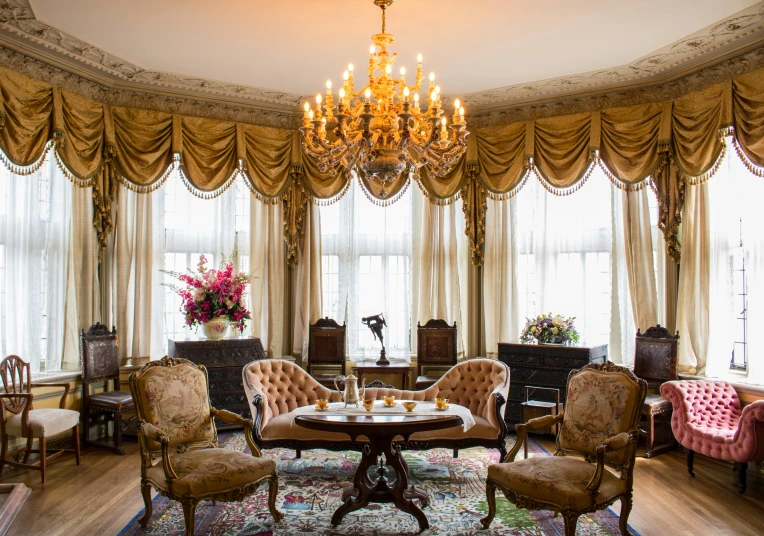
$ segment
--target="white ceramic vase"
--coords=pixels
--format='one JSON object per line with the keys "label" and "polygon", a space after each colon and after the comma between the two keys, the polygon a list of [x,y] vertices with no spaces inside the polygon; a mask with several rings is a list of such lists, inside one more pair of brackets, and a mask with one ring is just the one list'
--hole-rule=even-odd
{"label": "white ceramic vase", "polygon": [[202,325],[203,332],[205,337],[210,340],[219,340],[224,338],[227,334],[230,322],[228,315],[222,315],[207,322]]}

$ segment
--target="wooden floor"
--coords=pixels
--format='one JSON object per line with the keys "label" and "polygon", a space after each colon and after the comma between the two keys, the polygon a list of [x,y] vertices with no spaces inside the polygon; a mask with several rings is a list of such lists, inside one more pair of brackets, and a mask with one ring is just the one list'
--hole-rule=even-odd
{"label": "wooden floor", "polygon": [[[749,486],[746,495],[737,494],[737,478],[731,466],[696,455],[695,468],[696,478],[691,478],[686,472],[684,454],[673,452],[649,460],[637,458],[634,505],[629,522],[641,535],[761,535],[764,531],[764,478],[749,475]],[[136,443],[127,443],[125,457],[96,451],[86,451],[78,468],[72,456],[61,457],[48,467],[48,483],[41,485],[38,472],[6,469],[0,482],[23,482],[33,490],[9,532],[10,535],[28,536],[37,535],[116,535],[143,507],[139,489],[139,462]],[[618,512],[619,506],[617,502],[614,508]]]}

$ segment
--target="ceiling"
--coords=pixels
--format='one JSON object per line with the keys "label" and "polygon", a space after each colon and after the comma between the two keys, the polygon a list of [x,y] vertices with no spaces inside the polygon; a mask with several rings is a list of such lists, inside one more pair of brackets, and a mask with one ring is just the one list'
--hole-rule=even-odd
{"label": "ceiling", "polygon": [[[348,62],[356,64],[359,79],[367,64],[370,35],[381,31],[380,10],[369,0],[259,0],[130,0],[31,0],[35,18],[147,70],[167,72],[305,95],[323,90],[327,77],[337,85]],[[396,67],[404,66],[413,74],[417,53],[423,53],[425,74],[434,71],[442,88],[448,95],[459,95],[626,65],[758,3],[750,0],[580,0],[574,3],[569,0],[395,0],[387,14],[387,31],[398,38],[392,48],[399,56]]]}

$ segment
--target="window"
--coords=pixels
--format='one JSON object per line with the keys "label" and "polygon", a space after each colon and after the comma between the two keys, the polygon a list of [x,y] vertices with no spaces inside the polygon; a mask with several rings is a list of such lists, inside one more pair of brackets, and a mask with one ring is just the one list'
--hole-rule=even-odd
{"label": "window", "polygon": [[387,326],[384,332],[387,359],[409,360],[411,344],[410,330],[412,299],[412,191],[407,191],[398,201],[387,207],[381,207],[368,200],[355,179],[344,198],[334,204],[321,208],[323,314],[342,324],[346,320],[348,327],[348,350],[352,359],[378,359],[380,346],[369,329],[362,325],[360,318],[383,313]]}
{"label": "window", "polygon": [[[32,372],[60,369],[63,351],[63,337],[65,282],[71,208],[71,184],[47,157],[37,171],[28,176],[18,176],[0,165],[0,351],[2,355],[17,354],[32,365]],[[25,304],[24,306],[11,308],[12,304]]]}
{"label": "window", "polygon": [[[164,208],[162,212],[164,221],[165,236],[164,269],[183,273],[188,269],[196,270],[200,255],[206,255],[208,268],[217,268],[221,260],[227,260],[236,248],[237,254],[234,260],[235,268],[242,271],[249,271],[249,255],[250,193],[243,181],[237,180],[232,187],[219,196],[212,199],[202,199],[192,194],[182,182],[178,174],[174,173],[162,188]],[[165,352],[167,338],[197,337],[196,331],[186,326],[184,315],[180,309],[181,299],[170,287],[164,287],[164,336]],[[164,283],[169,284],[179,283],[172,276],[165,274]]]}
{"label": "window", "polygon": [[[743,376],[753,383],[764,383],[764,361],[761,357],[764,346],[764,333],[756,327],[764,323],[764,235],[760,232],[764,225],[764,216],[759,201],[764,193],[764,182],[747,170],[734,152],[728,150],[728,155],[715,175],[708,180],[710,247],[710,305],[708,353],[706,372],[708,376],[737,379]],[[743,293],[743,261],[745,265],[745,297]],[[747,368],[743,363],[743,354],[747,350]]]}
{"label": "window", "polygon": [[[525,323],[525,319],[549,312],[576,317],[575,323],[583,341],[594,344],[608,343],[610,338],[611,296],[611,258],[612,238],[611,185],[598,169],[574,195],[558,196],[548,193],[537,180],[530,180],[517,196],[518,276],[518,289],[520,293],[518,335]],[[586,207],[599,207],[591,211]]]}

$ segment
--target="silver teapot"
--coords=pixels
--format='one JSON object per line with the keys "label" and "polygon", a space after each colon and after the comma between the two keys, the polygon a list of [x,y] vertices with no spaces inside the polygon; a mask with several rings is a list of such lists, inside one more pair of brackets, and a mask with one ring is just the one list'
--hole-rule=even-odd
{"label": "silver teapot", "polygon": [[337,391],[341,391],[338,384],[339,381],[345,381],[345,388],[343,393],[342,391],[342,399],[346,407],[349,405],[353,405],[357,406],[363,400],[365,393],[365,379],[363,382],[362,387],[362,391],[359,393],[357,382],[358,378],[351,374],[347,376],[338,375],[334,380],[334,383]]}

